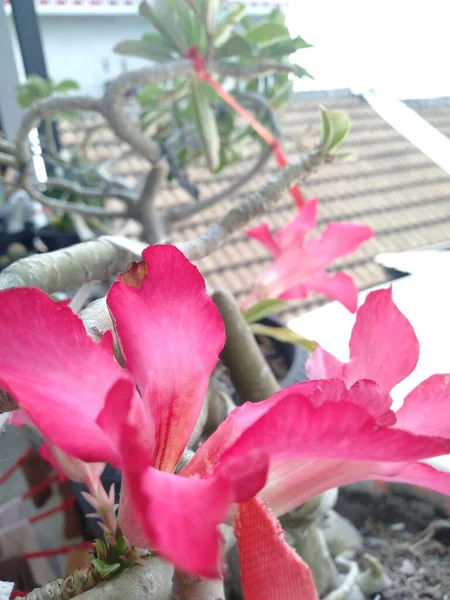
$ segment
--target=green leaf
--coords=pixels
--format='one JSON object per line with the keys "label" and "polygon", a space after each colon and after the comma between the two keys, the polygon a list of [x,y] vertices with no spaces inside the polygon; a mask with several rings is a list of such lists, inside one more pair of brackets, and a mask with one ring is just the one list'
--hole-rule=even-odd
{"label": "green leaf", "polygon": [[102,540],[98,538],[94,540],[94,545],[97,557],[99,558],[96,558],[102,562],[106,557],[107,555],[107,548],[105,542]]}
{"label": "green leaf", "polygon": [[196,81],[191,82],[192,96],[191,101],[197,126],[201,141],[203,153],[207,161],[209,169],[214,171],[220,166],[220,139],[217,125],[214,113],[207,96],[204,92],[204,82]]}
{"label": "green leaf", "polygon": [[79,90],[79,85],[75,80],[67,79],[62,81],[53,88],[53,91],[59,93],[67,93],[71,91],[78,90]]}
{"label": "green leaf", "polygon": [[94,567],[98,572],[103,579],[107,579],[121,568],[121,564],[119,563],[108,564],[103,561],[99,559],[93,559],[92,563]]}
{"label": "green leaf", "polygon": [[251,323],[250,328],[255,335],[260,335],[273,338],[279,341],[301,346],[310,352],[313,352],[317,347],[317,343],[304,337],[287,327],[275,327],[267,326],[257,323]]}
{"label": "green leaf", "polygon": [[275,92],[270,100],[270,104],[274,109],[278,109],[288,102],[292,95],[293,91],[293,82],[288,79],[284,84],[275,87]]}
{"label": "green leaf", "polygon": [[272,22],[283,25],[285,24],[285,15],[283,11],[278,8],[275,8],[270,14],[269,18],[271,22]]}
{"label": "green leaf", "polygon": [[345,161],[346,159],[355,157],[355,153],[352,151],[341,151],[343,152],[337,152],[332,154],[333,158],[336,158],[340,160]]}
{"label": "green leaf", "polygon": [[248,91],[253,92],[257,92],[259,87],[259,79],[254,79],[249,81],[248,81],[245,88],[247,92]]}
{"label": "green leaf", "polygon": [[151,3],[143,0],[139,7],[139,14],[151,22],[155,29],[160,32],[165,39],[170,42],[172,47],[177,50],[183,56],[189,45],[184,32],[179,22],[179,16],[178,12],[174,14],[171,4],[166,0],[151,0]]}
{"label": "green leaf", "polygon": [[122,55],[139,57],[159,62],[172,59],[172,57],[170,52],[161,45],[149,43],[149,42],[143,39],[141,40],[125,40],[117,44],[114,48],[114,52]]}
{"label": "green leaf", "polygon": [[214,32],[215,45],[220,46],[226,42],[232,34],[235,27],[246,15],[246,7],[242,4],[238,3],[233,5],[225,16],[218,24]]}
{"label": "green leaf", "polygon": [[292,64],[292,71],[294,75],[300,78],[305,77],[312,79],[314,79],[314,78],[307,70],[300,66],[296,64]]}
{"label": "green leaf", "polygon": [[326,153],[328,153],[339,145],[347,136],[350,129],[350,121],[348,116],[344,111],[336,110],[327,110],[322,106],[320,107],[322,120],[322,135],[320,145],[321,149]]}
{"label": "green leaf", "polygon": [[[186,0],[164,0],[170,10],[172,17],[178,24],[184,33],[188,46],[195,44],[199,46],[201,53],[203,53],[206,49],[206,34],[204,22],[202,22],[194,11],[190,9],[189,4]],[[203,2],[197,2],[198,8],[200,15],[205,15],[206,11],[206,7],[203,6]]]}
{"label": "green leaf", "polygon": [[23,108],[28,108],[38,100],[50,96],[53,91],[53,83],[51,79],[45,79],[36,75],[30,75],[24,83],[17,86],[16,97],[18,104]]}
{"label": "green leaf", "polygon": [[223,59],[224,58],[235,57],[246,58],[253,57],[252,48],[246,38],[239,34],[233,34],[225,43],[216,49],[215,54],[215,58]]}
{"label": "green leaf", "polygon": [[312,47],[312,45],[308,44],[304,39],[298,36],[296,38],[284,40],[279,42],[272,45],[267,48],[262,49],[261,56],[265,56],[275,58],[287,57],[294,53],[298,50],[306,48]]}
{"label": "green leaf", "polygon": [[246,37],[250,44],[254,44],[259,48],[266,48],[279,42],[291,39],[289,32],[285,25],[282,25],[278,23],[264,22],[253,27],[246,32]]}
{"label": "green leaf", "polygon": [[243,315],[247,323],[252,323],[258,321],[262,319],[270,314],[275,314],[285,309],[288,305],[287,301],[280,299],[266,299],[258,302],[245,311]]}

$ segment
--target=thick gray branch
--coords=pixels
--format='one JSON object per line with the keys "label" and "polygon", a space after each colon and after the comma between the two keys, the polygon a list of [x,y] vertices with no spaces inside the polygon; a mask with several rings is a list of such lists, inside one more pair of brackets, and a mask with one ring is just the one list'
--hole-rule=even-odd
{"label": "thick gray branch", "polygon": [[139,130],[130,119],[125,109],[124,95],[132,88],[151,84],[155,84],[184,75],[194,74],[194,70],[190,61],[183,60],[152,66],[123,74],[110,83],[102,101],[104,115],[117,137],[128,143],[138,153],[152,163],[159,159],[161,154],[159,146]]}
{"label": "thick gray branch", "polygon": [[203,580],[175,571],[173,578],[173,584],[172,593],[170,599],[173,600],[225,600],[225,594],[223,580]]}
{"label": "thick gray branch", "polygon": [[134,209],[129,216],[141,222],[143,229],[143,238],[150,244],[161,242],[166,239],[166,234],[162,215],[155,207],[155,202],[156,196],[167,176],[168,167],[163,161],[158,161],[152,168],[145,181],[138,201]]}
{"label": "thick gray branch", "polygon": [[[36,255],[19,260],[6,268],[0,276],[0,290],[12,287],[35,286],[49,293],[81,285],[86,282],[105,279],[116,275],[120,272],[126,270],[133,260],[138,260],[146,244],[134,242],[121,237],[104,237],[43,255]],[[264,213],[266,209],[277,201],[284,189],[290,186],[298,178],[306,175],[323,160],[320,152],[311,152],[304,155],[298,164],[285,168],[272,177],[261,190],[244,199],[216,224],[199,237],[176,245],[192,260],[198,259],[216,250],[225,241],[226,237],[246,225],[251,219]]]}
{"label": "thick gray branch", "polygon": [[279,391],[279,385],[259,347],[232,294],[225,290],[216,290],[212,297],[218,308],[226,329],[226,342],[220,358],[229,369],[231,379],[242,402],[250,401],[257,402],[268,398]]}
{"label": "thick gray branch", "polygon": [[81,600],[123,600],[128,597],[132,600],[169,600],[170,594],[173,569],[171,565],[159,558],[154,557],[148,560],[145,565],[137,565],[79,595],[70,575],[66,580],[57,580],[34,590],[26,596],[25,600],[70,600],[75,597]]}
{"label": "thick gray branch", "polygon": [[171,578],[173,570],[172,566],[161,559],[152,557],[146,566],[136,566],[126,571],[117,577],[98,586],[89,591],[77,596],[78,600],[123,600],[127,598],[131,600],[168,600],[171,586]]}
{"label": "thick gray branch", "polygon": [[135,260],[139,260],[145,244],[133,243],[124,238],[105,237],[95,240],[75,245],[71,247],[40,255],[34,255],[15,262],[4,270],[0,276],[0,290],[15,287],[37,287],[48,293],[52,293],[69,288],[75,288],[86,282],[106,279],[115,276],[120,272],[124,270]]}
{"label": "thick gray branch", "polygon": [[38,101],[29,109],[25,113],[15,139],[16,154],[19,160],[22,164],[26,164],[29,156],[28,141],[28,136],[31,130],[39,124],[42,119],[51,115],[59,111],[72,110],[93,111],[102,113],[102,107],[101,100],[87,96],[69,96],[67,97],[56,97],[46,98]]}
{"label": "thick gray branch", "polygon": [[291,187],[295,181],[306,176],[325,159],[319,150],[302,154],[301,160],[296,164],[287,167],[274,174],[261,190],[251,194],[246,198],[240,201],[238,205],[230,210],[219,222],[213,225],[197,238],[178,244],[179,248],[192,260],[197,260],[212,253],[219,248],[228,236],[245,226],[250,220],[265,213],[267,209],[278,200],[285,189]]}

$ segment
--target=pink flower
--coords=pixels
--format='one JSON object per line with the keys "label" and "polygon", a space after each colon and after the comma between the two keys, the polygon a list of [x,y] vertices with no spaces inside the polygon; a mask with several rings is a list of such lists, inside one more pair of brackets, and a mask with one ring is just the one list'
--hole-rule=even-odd
{"label": "pink flower", "polygon": [[274,258],[274,262],[263,271],[256,281],[249,295],[244,302],[244,311],[257,301],[267,298],[279,298],[288,299],[305,298],[309,291],[315,291],[340,302],[351,312],[355,312],[357,307],[357,289],[352,278],[344,273],[329,274],[324,269],[336,259],[353,252],[365,241],[371,238],[373,233],[369,227],[347,222],[330,223],[320,238],[305,241],[305,235],[316,226],[317,199],[313,199],[304,205],[300,213],[285,227],[272,236],[267,223],[247,231],[247,235],[263,244]]}
{"label": "pink flower", "polygon": [[[57,452],[59,463],[73,476],[81,461],[108,462],[123,469],[121,524],[131,542],[152,547],[185,571],[204,576],[216,576],[221,570],[221,538],[217,526],[227,518],[232,504],[250,499],[264,484],[268,465],[255,450],[239,458],[229,472],[203,478],[177,476],[174,471],[196,424],[205,396],[210,376],[224,343],[225,333],[219,313],[206,292],[204,280],[197,269],[173,246],[154,246],[146,249],[143,262],[135,265],[113,285],[108,295],[108,303],[128,370],[122,369],[114,357],[111,333],[105,334],[98,345],[89,338],[80,319],[67,307],[61,307],[41,291],[34,289],[12,289],[0,293],[0,366],[0,386],[9,391]],[[308,571],[299,558],[299,568]]]}
{"label": "pink flower", "polygon": [[[175,468],[196,423],[211,374],[224,341],[223,325],[198,272],[173,246],[153,246],[144,251],[144,260],[120,278],[107,297],[128,371],[120,369],[113,358],[109,334],[97,345],[86,336],[80,321],[69,309],[59,308],[41,291],[17,289],[0,293],[0,314],[8,316],[0,322],[0,382],[21,404],[48,439],[74,457],[90,461],[108,460],[123,469],[123,487],[119,517],[126,536],[133,542],[151,547],[183,571],[206,577],[217,576],[220,570],[221,540],[217,526],[237,513],[236,526],[247,600],[274,599],[296,600],[300,581],[308,600],[316,597],[308,568],[287,546],[271,513],[281,514],[329,488],[363,479],[381,478],[421,484],[450,494],[450,477],[416,461],[450,452],[450,422],[443,411],[438,415],[425,408],[423,421],[413,417],[396,424],[389,393],[371,380],[357,380],[349,389],[340,378],[306,382],[287,388],[266,401],[237,408],[198,450],[187,466],[175,475]],[[422,389],[420,400],[439,407],[448,396],[449,377]],[[262,572],[271,559],[278,566],[278,576]],[[267,582],[265,596],[260,594],[259,581]]]}

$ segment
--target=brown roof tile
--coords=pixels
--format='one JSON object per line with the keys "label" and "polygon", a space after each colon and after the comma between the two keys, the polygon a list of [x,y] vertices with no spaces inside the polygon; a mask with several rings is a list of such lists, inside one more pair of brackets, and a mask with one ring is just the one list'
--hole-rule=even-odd
{"label": "brown roof tile", "polygon": [[[381,252],[399,251],[444,241],[450,239],[450,179],[443,171],[385,122],[359,97],[348,94],[333,95],[314,93],[297,95],[279,118],[285,135],[284,146],[291,160],[295,160],[302,143],[316,141],[319,133],[319,103],[324,103],[327,107],[346,110],[351,119],[352,129],[346,147],[354,152],[353,160],[336,165],[327,165],[317,171],[301,186],[308,197],[320,197],[319,228],[334,220],[352,220],[367,224],[374,229],[376,236],[356,253],[337,262],[336,266],[352,274],[361,289],[386,281],[387,276],[382,267],[373,262],[374,256]],[[255,278],[269,260],[263,248],[240,233],[231,237],[221,250],[198,262],[210,285],[226,287],[241,297],[247,292]],[[172,235],[176,242],[199,234],[212,222],[225,213],[238,198],[259,187],[276,167],[272,159],[261,175],[232,198],[178,224]],[[213,176],[200,167],[193,170],[192,179],[198,182],[203,198],[220,191],[251,166],[252,160],[245,159],[218,176]],[[103,160],[118,153],[119,144],[111,133],[101,130],[95,134],[89,156],[93,160]],[[277,205],[265,218],[275,230],[285,224],[296,214],[290,196],[286,193]],[[123,161],[115,171],[133,181],[145,171],[145,161],[133,156]],[[450,104],[443,108],[428,110],[426,118],[450,136]],[[170,186],[159,195],[159,206],[175,205],[191,201],[187,194],[175,186]],[[289,314],[298,314],[327,300],[312,294],[307,300],[295,304]],[[73,144],[75,133],[66,129],[63,136],[65,144]]]}

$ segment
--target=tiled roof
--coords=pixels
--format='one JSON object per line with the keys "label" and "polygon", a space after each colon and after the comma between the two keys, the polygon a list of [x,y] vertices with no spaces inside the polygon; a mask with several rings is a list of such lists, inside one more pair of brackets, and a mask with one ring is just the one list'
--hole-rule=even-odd
{"label": "tiled roof", "polygon": [[450,139],[450,97],[443,97],[435,99],[410,100],[405,103],[412,108],[439,131]]}
{"label": "tiled roof", "polygon": [[[280,119],[285,136],[284,146],[290,159],[294,162],[302,143],[318,140],[319,130],[318,104],[347,111],[352,121],[352,130],[346,147],[355,153],[351,161],[322,167],[303,184],[302,188],[308,197],[316,196],[320,197],[319,224],[322,229],[327,223],[337,220],[350,220],[367,224],[374,229],[376,237],[367,243],[356,253],[339,261],[335,266],[352,274],[361,290],[387,280],[386,272],[372,260],[377,253],[404,250],[450,240],[450,179],[444,172],[380,118],[364,100],[347,92],[335,93],[312,92],[297,95],[289,105]],[[245,294],[256,276],[269,261],[264,249],[238,232],[216,253],[200,261],[199,265],[211,285],[227,287],[238,296]],[[236,199],[259,187],[276,167],[272,160],[258,178],[252,182],[231,199],[178,224],[172,235],[174,240],[186,239],[199,234],[205,227],[225,212]],[[252,163],[249,157],[219,176],[212,176],[204,170],[196,169],[195,180],[200,181],[203,198],[224,188]],[[283,227],[296,213],[290,196],[286,194],[266,217],[272,228]],[[119,147],[111,133],[101,134],[91,148],[91,158],[96,161],[120,152]],[[126,177],[133,178],[144,171],[145,163],[136,157],[122,162],[118,171]],[[172,205],[188,201],[187,196],[178,188],[164,190],[159,197],[159,204]],[[322,297],[312,296],[294,305],[292,314],[298,314],[326,301]],[[66,142],[73,142],[73,134],[65,133]],[[450,106],[448,110],[450,128]]]}

